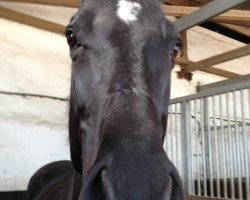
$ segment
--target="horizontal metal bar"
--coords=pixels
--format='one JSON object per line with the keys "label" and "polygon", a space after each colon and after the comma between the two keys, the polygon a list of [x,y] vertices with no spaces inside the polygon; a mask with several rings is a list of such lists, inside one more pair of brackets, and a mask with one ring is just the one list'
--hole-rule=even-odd
{"label": "horizontal metal bar", "polygon": [[215,0],[210,3],[209,3],[198,10],[192,13],[191,14],[181,18],[175,22],[177,29],[180,32],[184,31],[194,26],[201,24],[201,23],[206,21],[213,17],[214,17],[226,11],[236,7],[248,1],[249,0]]}
{"label": "horizontal metal bar", "polygon": [[234,86],[235,84],[244,86],[249,79],[250,81],[250,74],[246,74],[248,75],[244,75],[231,79],[229,79],[218,82],[213,83],[205,85],[197,86],[196,89],[197,87],[197,92],[200,92],[206,90],[210,90],[211,88],[218,87],[224,87],[226,88]]}
{"label": "horizontal metal bar", "polygon": [[228,199],[220,198],[206,197],[199,196],[195,196],[191,195],[193,196],[189,196],[189,200],[226,200]]}
{"label": "horizontal metal bar", "polygon": [[[223,129],[222,128],[221,126],[217,126],[208,128],[205,126],[204,127],[204,131],[208,131],[208,129],[212,131],[216,129],[219,130]],[[230,128],[235,128],[236,125],[234,124],[230,124],[232,125],[224,125],[223,127],[224,129],[228,129],[228,126],[232,127]],[[238,127],[243,127],[243,124],[242,123],[238,123]],[[245,122],[246,126],[250,126],[250,123],[246,123]]]}
{"label": "horizontal metal bar", "polygon": [[[238,90],[250,88],[250,79],[244,79],[244,82],[243,80],[238,82],[237,81],[233,81],[233,83],[229,85],[225,85],[226,81],[222,81],[214,83],[214,87],[210,87],[213,85],[211,83],[209,88],[208,86],[207,89],[201,90],[199,93],[182,97],[177,98],[173,99],[170,100],[170,104],[179,103],[183,101],[185,101],[197,99],[207,97],[209,96],[221,94]],[[248,76],[250,75],[246,75],[246,77]]]}

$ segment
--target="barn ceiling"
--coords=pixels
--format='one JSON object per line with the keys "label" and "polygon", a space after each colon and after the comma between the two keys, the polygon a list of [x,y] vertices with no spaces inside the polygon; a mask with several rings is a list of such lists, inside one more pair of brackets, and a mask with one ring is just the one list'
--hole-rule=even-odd
{"label": "barn ceiling", "polygon": [[[163,0],[162,10],[168,16],[175,17],[176,23],[179,30],[183,30],[187,29],[186,24],[190,23],[193,21],[198,20],[194,24],[190,24],[190,27],[204,22],[201,18],[207,15],[206,20],[210,23],[210,27],[220,27],[214,31],[231,32],[231,37],[237,40],[240,36],[249,39],[243,47],[236,49],[195,62],[189,59],[188,53],[187,42],[188,39],[186,31],[181,31],[181,35],[183,40],[184,46],[181,54],[176,61],[182,68],[178,74],[179,78],[183,78],[190,79],[192,76],[192,72],[198,70],[228,78],[233,78],[241,75],[240,74],[217,68],[214,66],[224,62],[243,57],[250,54],[250,47],[249,43],[250,31],[250,1],[245,1],[246,3],[242,4],[243,0],[213,0]],[[0,17],[26,24],[39,28],[60,34],[64,34],[65,27],[70,18],[79,6],[80,0],[12,0],[4,1],[0,0]],[[226,1],[227,6],[225,6],[224,10],[217,5]],[[199,14],[199,9],[205,5],[204,13]],[[230,6],[235,9],[228,10],[230,2],[235,5]],[[184,29],[179,22],[184,19]],[[216,10],[220,11],[221,15],[217,15]],[[239,6],[235,8],[237,1]],[[39,7],[38,11],[33,8]],[[55,13],[52,21],[53,12]],[[187,18],[191,15],[190,19]],[[50,13],[47,16],[46,13]],[[37,11],[41,13],[36,13]]]}

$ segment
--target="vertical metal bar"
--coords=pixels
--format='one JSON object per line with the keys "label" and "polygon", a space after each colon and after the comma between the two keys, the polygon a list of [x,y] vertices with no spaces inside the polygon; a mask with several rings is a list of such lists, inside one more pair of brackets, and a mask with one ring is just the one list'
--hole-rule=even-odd
{"label": "vertical metal bar", "polygon": [[[242,116],[243,134],[243,143],[244,161],[244,167],[245,175],[246,183],[245,181],[246,189],[246,196],[248,200],[250,199],[250,191],[249,170],[250,166],[249,165],[249,155],[248,148],[249,146],[248,141],[249,139],[247,135],[246,123],[245,114],[244,97],[244,92],[245,91],[241,90],[241,106]],[[248,106],[250,107],[249,104]]]}
{"label": "vertical metal bar", "polygon": [[[248,132],[247,138],[246,142],[247,140],[248,153],[249,155],[250,149],[249,139],[250,137],[250,125],[248,125],[248,129],[247,134]],[[248,119],[250,119],[250,88],[248,88],[247,92],[248,90],[248,112],[249,116],[248,114]],[[247,200],[250,200],[250,181],[248,178],[249,183],[248,181],[248,196]],[[248,156],[248,170],[250,167],[250,160]],[[249,175],[248,176],[250,179]],[[250,175],[250,172],[249,173]]]}
{"label": "vertical metal bar", "polygon": [[171,160],[171,153],[169,148],[170,140],[170,135],[172,131],[172,105],[173,104],[169,105],[169,112],[168,119],[168,123],[165,139],[165,149],[170,160]]}
{"label": "vertical metal bar", "polygon": [[203,112],[204,106],[204,101],[203,97],[200,101],[200,116],[201,128],[201,132],[202,148],[202,155],[203,171],[203,190],[204,196],[207,196],[207,179],[206,172],[205,157],[206,157],[205,152],[205,146],[204,129],[204,110]]}
{"label": "vertical metal bar", "polygon": [[179,167],[181,174],[182,179],[184,179],[184,173],[183,175],[184,167],[185,167],[183,163],[183,157],[182,153],[183,149],[182,142],[182,137],[181,133],[182,135],[181,129],[182,125],[181,116],[182,115],[181,112],[182,112],[181,109],[181,105],[180,102],[177,106],[178,114],[177,116],[179,117],[178,120],[179,124],[178,122],[179,133],[180,133],[179,143],[181,147],[179,150],[179,161],[180,165],[179,166],[181,167]]}
{"label": "vertical metal bar", "polygon": [[175,120],[174,126],[175,124],[175,141],[176,151],[175,149],[176,153],[176,157],[175,155],[176,162],[176,166],[178,169],[179,165],[178,161],[179,153],[179,144],[178,137],[178,133],[177,128],[178,130],[178,123],[177,125],[178,120],[177,118],[178,114],[177,109],[177,104],[175,104],[175,112],[174,110],[175,114],[175,118],[174,122]]}
{"label": "vertical metal bar", "polygon": [[230,163],[229,146],[229,132],[227,122],[227,114],[226,101],[227,97],[225,93],[224,97],[225,103],[223,101],[223,103],[225,107],[225,114],[224,125],[225,123],[224,127],[225,143],[225,158],[226,162],[224,164],[226,167],[226,175],[225,173],[226,179],[227,194],[227,198],[230,198],[229,192],[231,191],[230,188]]}
{"label": "vertical metal bar", "polygon": [[173,133],[172,134],[173,130],[173,114],[172,109],[173,103],[170,107],[170,114],[171,112],[170,116],[169,121],[170,119],[169,123],[170,121],[169,125],[170,125],[169,129],[170,127],[168,135],[168,142],[167,140],[168,144],[168,148],[167,146],[169,156],[171,161],[173,161],[172,156],[172,149],[171,147],[172,143],[171,139],[173,138],[171,136]]}
{"label": "vertical metal bar", "polygon": [[215,159],[216,175],[216,186],[217,197],[220,197],[220,189],[219,178],[220,180],[219,164],[218,159],[219,161],[218,150],[218,137],[216,121],[216,109],[215,96],[212,96],[213,106],[213,115],[214,131],[214,137],[215,153]]}
{"label": "vertical metal bar", "polygon": [[182,170],[181,169],[182,176],[183,181],[184,179],[184,168],[186,167],[185,164],[184,162],[183,164],[184,156],[183,154],[184,148],[182,145],[183,140],[182,129],[182,117],[183,113],[182,108],[182,103],[179,103],[179,109],[180,113],[179,118],[180,118],[179,120],[179,124],[180,134],[181,132],[180,137],[181,148],[180,155],[180,163]]}
{"label": "vertical metal bar", "polygon": [[194,105],[194,109],[195,125],[195,137],[196,145],[195,143],[196,149],[196,156],[197,154],[196,162],[197,178],[197,193],[200,197],[201,194],[201,190],[200,177],[200,160],[199,156],[200,157],[199,148],[200,144],[199,141],[199,132],[197,124],[198,122],[200,126],[200,124],[197,117],[197,101],[195,98]]}
{"label": "vertical metal bar", "polygon": [[239,199],[242,199],[242,180],[241,165],[240,148],[239,135],[238,120],[238,116],[237,112],[238,108],[237,107],[236,92],[234,90],[233,94],[233,98],[234,112],[235,128],[236,134],[235,132],[236,136],[236,153],[237,163],[238,175],[237,179],[238,177],[238,185],[239,195]]}
{"label": "vertical metal bar", "polygon": [[233,163],[234,163],[233,157],[233,153],[232,149],[233,151],[232,136],[232,132],[231,127],[230,116],[231,112],[230,111],[230,104],[229,97],[230,99],[229,93],[226,93],[226,102],[227,116],[228,132],[229,148],[228,147],[229,151],[229,156],[230,172],[230,177],[231,193],[231,199],[233,199],[235,198],[234,181],[234,167]]}
{"label": "vertical metal bar", "polygon": [[190,143],[191,143],[189,135],[189,124],[190,126],[189,117],[189,104],[187,101],[183,101],[181,104],[181,108],[182,112],[181,117],[181,121],[182,129],[181,127],[182,139],[182,145],[183,151],[182,149],[183,159],[184,173],[184,186],[186,190],[187,195],[189,195],[191,193],[190,180],[190,174],[191,170],[190,161],[190,150],[191,146]]}
{"label": "vertical metal bar", "polygon": [[225,156],[226,158],[225,151],[225,140],[224,125],[223,116],[223,112],[222,97],[220,93],[219,98],[220,115],[220,120],[221,136],[221,146],[222,150],[221,153],[222,155],[221,164],[223,171],[222,169],[223,186],[223,198],[227,198],[227,193],[226,176],[226,161]]}
{"label": "vertical metal bar", "polygon": [[207,153],[208,155],[208,159],[209,175],[210,190],[210,194],[213,198],[214,195],[213,184],[213,173],[212,156],[212,152],[211,137],[211,133],[210,128],[211,130],[210,123],[210,109],[209,98],[207,98],[206,101],[206,108],[207,106],[206,110],[207,118],[206,116],[207,132],[207,143],[208,149],[207,147],[208,151]]}
{"label": "vertical metal bar", "polygon": [[193,177],[193,160],[192,151],[193,147],[192,142],[193,144],[192,131],[192,119],[191,108],[191,104],[189,100],[188,105],[188,113],[189,123],[188,140],[190,141],[189,146],[190,146],[189,149],[189,158],[190,172],[189,170],[190,179],[189,177],[190,183],[189,182],[190,189],[190,194],[194,194],[193,181],[194,180]]}
{"label": "vertical metal bar", "polygon": [[[208,97],[205,97],[204,100],[204,106],[203,104],[204,108],[203,110],[204,112],[204,136],[205,144],[204,142],[205,146],[205,160],[206,160],[204,164],[205,166],[206,164],[206,174],[208,179],[207,180],[208,183],[210,175],[209,170],[210,170],[209,161],[209,152],[208,154],[209,150],[208,137],[208,118],[209,116],[207,115],[208,113],[207,105]],[[207,194],[210,196],[210,193]],[[208,184],[210,185],[209,182]]]}

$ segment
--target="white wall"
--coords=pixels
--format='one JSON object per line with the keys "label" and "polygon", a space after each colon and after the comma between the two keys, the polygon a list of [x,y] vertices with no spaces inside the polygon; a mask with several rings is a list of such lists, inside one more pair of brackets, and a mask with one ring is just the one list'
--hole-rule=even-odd
{"label": "white wall", "polygon": [[[28,181],[33,173],[39,168],[45,164],[56,160],[69,159],[69,149],[67,131],[67,115],[68,109],[67,102],[63,101],[44,98],[30,97],[2,94],[0,93],[0,191],[4,190],[23,190],[27,188]],[[62,98],[67,98],[69,93],[70,71],[70,62],[68,54],[68,48],[66,43],[64,37],[5,20],[0,19],[0,91],[19,93],[28,93],[52,96]]]}

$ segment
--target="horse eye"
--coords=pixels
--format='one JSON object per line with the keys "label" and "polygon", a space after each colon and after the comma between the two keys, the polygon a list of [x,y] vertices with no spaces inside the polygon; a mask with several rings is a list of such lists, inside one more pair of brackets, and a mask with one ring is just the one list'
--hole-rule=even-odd
{"label": "horse eye", "polygon": [[177,43],[173,49],[173,56],[176,58],[181,51],[181,47],[182,47],[181,43],[178,43],[178,45]]}
{"label": "horse eye", "polygon": [[80,46],[80,44],[77,39],[75,33],[71,30],[67,30],[65,34],[67,39],[67,42],[70,48],[71,49],[77,45]]}

